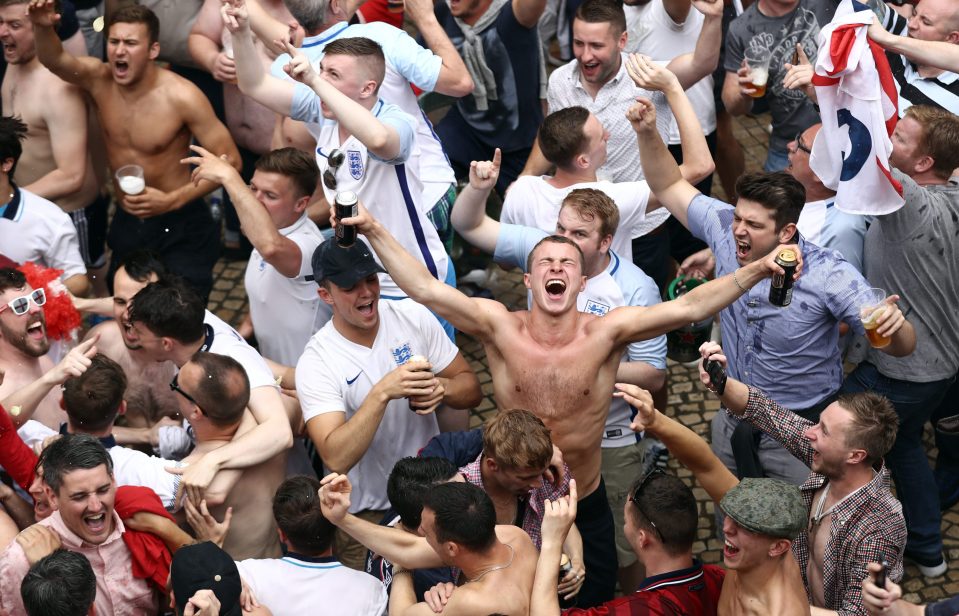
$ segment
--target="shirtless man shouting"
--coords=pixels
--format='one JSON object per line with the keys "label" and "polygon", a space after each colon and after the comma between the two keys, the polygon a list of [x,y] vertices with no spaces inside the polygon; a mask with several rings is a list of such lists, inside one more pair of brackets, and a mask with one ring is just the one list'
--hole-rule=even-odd
{"label": "shirtless man shouting", "polygon": [[501,408],[527,408],[539,416],[550,430],[581,488],[576,522],[583,537],[587,576],[591,556],[615,558],[613,521],[600,474],[601,442],[617,372],[624,348],[630,342],[655,337],[688,323],[709,318],[767,276],[783,270],[773,261],[777,251],[730,274],[700,287],[673,301],[649,307],[621,307],[610,311],[602,318],[577,311],[576,297],[585,287],[583,254],[574,242],[558,235],[545,238],[530,252],[524,281],[532,296],[531,309],[511,312],[498,301],[466,297],[456,289],[435,280],[361,205],[357,217],[342,220],[344,224],[352,224],[365,236],[394,280],[409,296],[483,343],[489,362],[497,404]]}
{"label": "shirtless man shouting", "polygon": [[[225,126],[217,120],[205,95],[188,81],[153,64],[159,53],[159,22],[150,9],[137,5],[125,6],[113,14],[108,25],[107,64],[90,57],[78,58],[65,51],[53,29],[58,20],[53,0],[32,0],[29,8],[39,60],[57,76],[84,89],[94,101],[103,131],[110,168],[115,169],[135,163],[143,168],[146,186],[139,194],[122,196],[107,238],[112,251],[111,271],[128,252],[140,247],[158,251],[169,270],[187,279],[204,297],[212,286],[212,269],[219,254],[219,231],[201,197],[216,188],[211,182],[192,183],[189,170],[178,163],[189,151],[188,146],[193,138],[210,151],[224,156],[239,169],[239,154]],[[118,185],[116,195],[123,194]]]}

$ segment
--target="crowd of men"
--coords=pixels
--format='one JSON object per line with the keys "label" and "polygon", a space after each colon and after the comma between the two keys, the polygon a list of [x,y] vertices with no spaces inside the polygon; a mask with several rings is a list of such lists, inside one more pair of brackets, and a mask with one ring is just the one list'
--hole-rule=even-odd
{"label": "crowd of men", "polygon": [[[931,580],[947,573],[941,514],[959,502],[959,182],[959,5],[947,0],[860,3],[849,0],[276,0],[0,0],[0,41],[3,45],[0,133],[0,353],[0,615],[157,614],[518,615],[959,614],[959,596],[922,607],[902,600],[905,561]],[[819,88],[846,84],[818,73],[826,54],[832,68],[841,50],[821,36],[835,18],[859,53],[872,55],[845,89],[858,97],[872,83],[895,103],[877,129],[819,99]],[[703,387],[720,402],[707,440],[683,424],[667,403],[667,334],[681,329]],[[854,181],[863,133],[892,151],[875,159],[904,204],[855,214],[821,160],[842,161],[842,182]],[[522,274],[528,307],[515,311],[493,298],[465,256],[481,253]],[[213,281],[220,254],[245,262],[246,315],[232,327],[206,308],[229,289]],[[746,173],[731,117],[768,111],[770,121],[765,171]],[[696,552],[702,511],[688,482],[666,470],[665,453],[713,500],[723,565],[705,564]],[[483,348],[491,380],[483,384],[457,345],[469,337]],[[470,412],[491,394],[498,409],[482,427],[470,429]],[[932,468],[922,436],[931,422],[938,454]],[[711,197],[715,171],[727,200]]]}

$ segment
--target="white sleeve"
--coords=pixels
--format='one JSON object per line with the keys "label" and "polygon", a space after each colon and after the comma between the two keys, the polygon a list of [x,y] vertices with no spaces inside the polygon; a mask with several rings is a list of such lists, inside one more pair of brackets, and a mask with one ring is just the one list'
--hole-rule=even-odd
{"label": "white sleeve", "polygon": [[308,422],[315,417],[322,414],[334,412],[346,413],[346,404],[342,392],[338,386],[339,382],[326,366],[315,349],[308,346],[298,362],[295,371],[295,378],[297,395],[300,403],[304,422]]}
{"label": "white sleeve", "polygon": [[76,230],[69,216],[63,213],[62,219],[59,215],[55,224],[51,225],[51,233],[50,242],[43,255],[45,263],[48,267],[63,270],[62,278],[65,279],[75,275],[86,275],[86,268],[81,256],[79,241]]}
{"label": "white sleeve", "polygon": [[646,181],[628,182],[630,200],[620,205],[620,229],[629,230],[629,239],[638,237],[646,230],[642,223],[646,217],[646,212],[651,192]]}
{"label": "white sleeve", "polygon": [[35,420],[30,419],[26,421],[17,431],[18,435],[25,444],[31,447],[38,443],[40,443],[47,438],[58,434],[58,432]]}
{"label": "white sleeve", "polygon": [[420,324],[418,330],[424,341],[428,350],[427,356],[433,367],[433,373],[439,373],[446,369],[457,356],[459,350],[447,335],[445,331],[436,318],[428,309],[418,304],[421,309],[417,311]]}
{"label": "white sleeve", "polygon": [[127,485],[136,485],[148,487],[154,491],[160,499],[165,508],[172,511],[175,505],[176,493],[179,486],[181,476],[167,472],[165,468],[178,466],[178,462],[148,455],[136,450],[131,449],[123,453],[129,457],[118,471],[123,476],[116,478]]}

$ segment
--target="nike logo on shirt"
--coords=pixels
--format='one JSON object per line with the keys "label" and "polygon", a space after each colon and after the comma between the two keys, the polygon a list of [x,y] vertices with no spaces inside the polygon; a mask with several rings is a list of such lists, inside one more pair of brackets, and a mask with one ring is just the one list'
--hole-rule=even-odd
{"label": "nike logo on shirt", "polygon": [[346,379],[347,385],[352,385],[359,377],[362,373],[362,371],[356,375],[353,379]]}

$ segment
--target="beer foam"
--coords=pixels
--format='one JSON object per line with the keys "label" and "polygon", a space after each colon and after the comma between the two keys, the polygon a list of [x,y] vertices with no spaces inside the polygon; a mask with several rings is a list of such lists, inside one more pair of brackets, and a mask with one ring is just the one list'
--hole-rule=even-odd
{"label": "beer foam", "polygon": [[750,70],[750,81],[754,86],[759,87],[765,86],[767,84],[769,73],[768,69],[764,68],[755,68]]}
{"label": "beer foam", "polygon": [[124,193],[131,195],[136,195],[143,192],[145,188],[145,182],[144,178],[135,176],[123,176],[118,179],[119,186]]}

